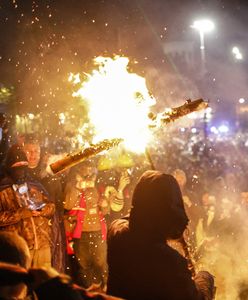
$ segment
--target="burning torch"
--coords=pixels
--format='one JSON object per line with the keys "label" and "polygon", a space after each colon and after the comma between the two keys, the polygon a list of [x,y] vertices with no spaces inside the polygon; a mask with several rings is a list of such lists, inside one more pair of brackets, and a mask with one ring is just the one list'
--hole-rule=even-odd
{"label": "burning torch", "polygon": [[115,139],[106,139],[83,150],[73,154],[69,154],[63,158],[49,165],[53,173],[56,174],[83,161],[90,157],[94,156],[99,153],[103,151],[108,150],[113,147],[119,145],[123,140],[124,139],[117,138]]}
{"label": "burning torch", "polygon": [[208,108],[208,103],[202,99],[198,99],[193,101],[189,99],[182,105],[178,107],[172,108],[169,109],[164,112],[157,114],[151,113],[147,116],[151,119],[152,123],[149,127],[157,127],[159,122],[159,125],[163,124],[167,124],[193,112]]}
{"label": "burning torch", "polygon": [[[109,150],[111,148],[120,144],[124,140],[120,138],[111,139],[110,140],[106,139],[85,149],[74,154],[69,154],[62,159],[61,159],[49,165],[53,173],[56,174],[83,161],[90,157],[94,156],[99,153],[105,150]],[[162,113],[157,114],[149,113],[148,117],[151,119],[152,123],[149,127],[158,127],[158,122],[161,126],[161,124],[167,124],[177,119],[195,111],[200,111],[198,110],[205,109],[208,105],[208,103],[201,99],[199,99],[192,101],[187,99],[186,103],[181,106],[171,109]],[[146,155],[153,169],[155,169],[150,156],[148,149],[146,149]]]}

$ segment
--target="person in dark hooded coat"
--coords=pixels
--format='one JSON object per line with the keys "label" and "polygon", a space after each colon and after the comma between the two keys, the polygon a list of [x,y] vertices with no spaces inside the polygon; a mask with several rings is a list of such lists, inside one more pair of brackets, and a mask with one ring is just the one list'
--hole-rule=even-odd
{"label": "person in dark hooded coat", "polygon": [[116,220],[112,223],[108,233],[108,259],[109,271],[107,292],[112,295],[124,298],[128,300],[140,299],[145,300],[157,300],[161,299],[166,300],[186,300],[213,299],[214,289],[214,281],[212,275],[205,271],[198,273],[194,279],[192,274],[188,267],[187,260],[175,250],[168,245],[167,241],[173,239],[179,239],[182,235],[188,223],[188,219],[183,204],[181,192],[178,184],[174,177],[157,171],[146,171],[141,177],[134,191],[132,202],[132,207],[129,218]]}

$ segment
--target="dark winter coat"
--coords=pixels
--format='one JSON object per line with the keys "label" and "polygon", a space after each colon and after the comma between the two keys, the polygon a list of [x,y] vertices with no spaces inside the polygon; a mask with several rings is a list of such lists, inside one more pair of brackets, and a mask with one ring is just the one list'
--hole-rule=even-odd
{"label": "dark winter coat", "polygon": [[[192,279],[192,275],[188,268],[186,259],[175,250],[170,247],[165,241],[169,238],[179,238],[182,234],[187,225],[188,221],[184,208],[180,189],[175,179],[171,176],[155,171],[148,171],[143,174],[134,191],[133,200],[133,207],[131,211],[129,220],[125,219],[121,219],[113,222],[108,234],[108,261],[109,267],[108,290],[109,294],[131,300],[137,299],[148,300],[187,300],[212,299],[204,296],[204,292],[196,284]],[[204,286],[204,279],[201,278]]]}

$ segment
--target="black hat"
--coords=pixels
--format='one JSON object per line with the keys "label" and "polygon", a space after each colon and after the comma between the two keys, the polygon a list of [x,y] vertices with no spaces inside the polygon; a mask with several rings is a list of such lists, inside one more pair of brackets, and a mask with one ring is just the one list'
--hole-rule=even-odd
{"label": "black hat", "polygon": [[28,161],[25,153],[21,146],[20,146],[16,144],[9,148],[8,152],[7,152],[5,164],[6,168],[16,167],[19,166],[28,165]]}

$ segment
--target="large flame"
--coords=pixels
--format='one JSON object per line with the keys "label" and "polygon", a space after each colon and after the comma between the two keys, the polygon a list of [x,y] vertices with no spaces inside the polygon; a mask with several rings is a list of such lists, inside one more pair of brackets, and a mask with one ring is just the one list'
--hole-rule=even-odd
{"label": "large flame", "polygon": [[[121,57],[117,56],[112,59],[108,57],[97,57],[95,61],[97,68],[91,74],[87,74],[87,80],[80,83],[81,87],[77,91],[73,93],[73,96],[80,96],[83,100],[88,102],[90,122],[94,125],[95,133],[94,142],[104,139],[119,138],[123,138],[126,147],[130,150],[137,152],[143,152],[147,144],[152,139],[152,134],[148,128],[149,122],[148,114],[151,106],[155,104],[155,99],[150,95],[146,86],[145,79],[134,73],[129,73],[127,69],[129,61],[128,57]],[[79,75],[70,76],[70,80],[78,83]]]}

